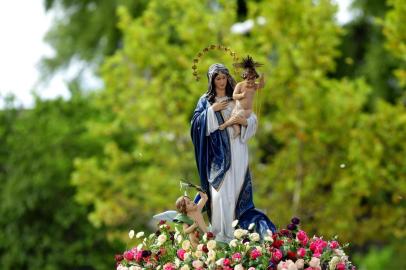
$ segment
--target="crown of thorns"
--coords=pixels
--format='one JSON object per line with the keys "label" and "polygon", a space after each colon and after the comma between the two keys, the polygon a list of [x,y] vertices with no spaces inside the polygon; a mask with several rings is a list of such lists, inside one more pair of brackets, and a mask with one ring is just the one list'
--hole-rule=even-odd
{"label": "crown of thorns", "polygon": [[236,68],[243,68],[244,70],[242,77],[245,78],[250,74],[254,74],[256,78],[257,77],[260,77],[259,76],[255,68],[263,66],[263,64],[259,63],[254,61],[252,57],[248,55],[247,57],[243,58],[241,62],[237,63],[235,63],[232,65]]}
{"label": "crown of thorns", "polygon": [[[215,50],[219,50],[224,52],[228,54],[233,58],[233,62],[235,62],[239,60],[239,58],[236,53],[236,52],[227,47],[219,44],[217,45],[211,45],[205,48],[199,52],[193,60],[193,64],[192,67],[193,73],[192,73],[196,80],[197,81],[201,80],[200,79],[200,78],[198,70],[198,65],[200,60],[204,55],[210,51]],[[239,68],[233,64],[234,68],[237,69]],[[237,73],[236,69],[234,73]]]}
{"label": "crown of thorns", "polygon": [[252,57],[248,55],[247,57],[242,59],[242,62],[236,63],[233,64],[234,67],[239,68],[247,69],[251,69],[255,70],[256,67],[260,67],[264,65],[260,63],[254,61]]}

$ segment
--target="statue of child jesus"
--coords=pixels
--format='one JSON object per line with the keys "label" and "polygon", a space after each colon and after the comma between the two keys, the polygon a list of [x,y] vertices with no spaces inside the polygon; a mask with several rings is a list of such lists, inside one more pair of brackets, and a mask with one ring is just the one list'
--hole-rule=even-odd
{"label": "statue of child jesus", "polygon": [[176,204],[177,209],[180,213],[174,219],[174,221],[183,224],[183,229],[185,233],[189,234],[189,238],[191,242],[192,246],[196,247],[199,242],[199,230],[204,233],[208,233],[207,227],[202,214],[202,210],[208,199],[207,194],[199,190],[200,199],[196,205],[188,196],[182,196],[177,199]]}
{"label": "statue of child jesus", "polygon": [[[238,83],[235,87],[233,94],[233,99],[237,100],[230,118],[226,122],[219,126],[219,129],[222,130],[229,126],[234,116],[239,116],[243,117],[247,119],[251,115],[253,107],[254,96],[256,91],[264,87],[264,79],[263,75],[259,76],[255,68],[263,65],[253,61],[252,57],[243,58],[243,62],[235,64],[235,66],[244,68],[243,77],[244,81]],[[233,138],[237,137],[241,131],[241,127],[237,123],[232,125],[234,131]],[[257,78],[259,78],[259,83],[255,83]]]}

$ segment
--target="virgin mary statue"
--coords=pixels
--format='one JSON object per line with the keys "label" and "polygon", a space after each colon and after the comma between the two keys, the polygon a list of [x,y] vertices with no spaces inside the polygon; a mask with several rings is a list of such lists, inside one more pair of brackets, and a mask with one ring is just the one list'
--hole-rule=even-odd
{"label": "virgin mary statue", "polygon": [[199,99],[191,121],[191,134],[194,147],[197,166],[202,188],[208,195],[208,201],[205,207],[208,213],[212,231],[218,241],[228,242],[233,239],[234,229],[232,225],[233,220],[237,220],[240,227],[247,229],[251,223],[255,224],[255,230],[262,236],[270,231],[276,232],[275,226],[265,214],[255,208],[253,200],[251,177],[248,165],[249,159],[247,141],[256,134],[257,119],[254,113],[247,119],[236,117],[230,124],[238,124],[242,126],[240,135],[235,138],[231,135],[233,131],[231,125],[221,131],[219,127],[228,119],[235,104],[232,98],[235,82],[228,69],[223,64],[213,64],[208,70],[208,91]]}

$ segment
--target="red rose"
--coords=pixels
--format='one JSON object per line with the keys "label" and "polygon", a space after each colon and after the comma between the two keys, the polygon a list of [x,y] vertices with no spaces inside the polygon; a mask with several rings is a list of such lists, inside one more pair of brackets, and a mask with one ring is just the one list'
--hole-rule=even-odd
{"label": "red rose", "polygon": [[296,259],[296,253],[292,251],[288,251],[287,254],[288,258],[292,260]]}
{"label": "red rose", "polygon": [[283,241],[281,240],[277,240],[273,242],[272,245],[273,247],[277,248],[277,249],[283,245]]}
{"label": "red rose", "polygon": [[207,239],[213,239],[214,237],[214,233],[212,232],[207,232]]}

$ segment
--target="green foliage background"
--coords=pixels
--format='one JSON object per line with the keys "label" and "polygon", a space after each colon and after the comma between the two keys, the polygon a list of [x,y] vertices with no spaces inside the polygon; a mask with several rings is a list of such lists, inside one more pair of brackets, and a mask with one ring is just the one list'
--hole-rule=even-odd
{"label": "green foliage background", "polygon": [[[327,237],[338,234],[341,242],[352,242],[351,251],[360,269],[403,269],[404,262],[395,258],[404,251],[405,226],[406,157],[405,60],[405,5],[400,1],[354,1],[354,7],[362,12],[346,25],[340,26],[334,18],[338,8],[328,0],[220,1],[172,0],[161,1],[45,1],[47,9],[63,11],[66,17],[57,19],[47,38],[58,54],[52,59],[44,59],[44,74],[48,75],[78,59],[95,68],[105,84],[103,88],[88,94],[76,80],[70,83],[72,99],[44,101],[38,98],[33,109],[20,109],[9,98],[0,114],[0,181],[0,260],[5,269],[106,269],[114,267],[113,254],[121,251],[127,243],[128,229],[151,230],[151,215],[174,207],[174,202],[179,195],[179,179],[186,179],[198,183],[193,148],[189,135],[190,117],[197,100],[207,89],[207,81],[194,82],[191,66],[196,53],[211,44],[225,44],[242,56],[248,53],[265,66],[261,69],[267,80],[266,88],[256,97],[256,111],[259,117],[259,128],[255,138],[250,141],[250,167],[253,172],[256,204],[279,226],[283,227],[293,215],[301,216],[304,230]],[[213,51],[204,57],[198,68],[202,78],[210,63],[222,62],[231,68],[232,58],[225,53]],[[249,33],[237,34],[230,31],[235,22],[252,18],[254,26]]]}

